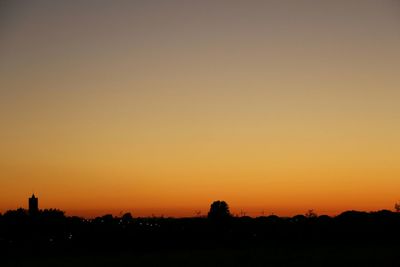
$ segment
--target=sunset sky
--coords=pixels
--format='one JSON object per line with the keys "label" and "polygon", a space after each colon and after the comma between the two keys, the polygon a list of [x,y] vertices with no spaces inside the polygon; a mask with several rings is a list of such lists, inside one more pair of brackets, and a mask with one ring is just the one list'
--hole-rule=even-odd
{"label": "sunset sky", "polygon": [[90,216],[131,211],[134,216],[194,216],[199,209],[205,215],[212,201],[220,199],[228,202],[234,214],[243,211],[252,216],[272,213],[284,216],[298,214],[313,208],[318,214],[336,214],[348,209],[365,210],[393,209],[394,203],[400,199],[400,2],[396,0],[266,1],[1,1],[0,6],[0,212],[27,206],[27,198],[34,192],[39,198],[41,208],[58,208],[70,215]]}

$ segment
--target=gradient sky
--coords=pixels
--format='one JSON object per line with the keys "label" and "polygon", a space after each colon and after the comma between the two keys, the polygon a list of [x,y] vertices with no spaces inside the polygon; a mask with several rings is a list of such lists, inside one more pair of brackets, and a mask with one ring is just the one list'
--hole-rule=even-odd
{"label": "gradient sky", "polygon": [[59,208],[71,215],[91,216],[129,211],[135,215],[193,216],[198,209],[205,215],[212,200],[226,200],[235,214],[245,210],[251,216],[264,214],[292,215],[314,209],[317,213],[335,214],[348,209],[366,210],[391,209],[400,196],[400,2],[395,0],[275,1],[1,1],[0,6],[0,211],[27,206],[27,198],[33,191],[39,196],[41,208]]}

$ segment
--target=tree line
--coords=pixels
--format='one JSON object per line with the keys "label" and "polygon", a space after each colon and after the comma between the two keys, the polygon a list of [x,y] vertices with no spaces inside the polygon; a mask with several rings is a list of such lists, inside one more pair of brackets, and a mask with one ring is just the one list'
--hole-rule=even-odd
{"label": "tree line", "polygon": [[13,254],[22,250],[27,252],[50,251],[86,250],[157,249],[164,249],[174,247],[185,247],[242,246],[261,246],[277,242],[303,243],[316,242],[398,242],[400,238],[400,215],[399,208],[395,211],[383,210],[374,212],[346,211],[336,216],[318,215],[311,210],[305,214],[291,217],[280,217],[275,215],[261,216],[254,218],[246,216],[233,216],[226,201],[216,201],[211,204],[207,217],[178,218],[156,217],[139,218],[127,213],[119,216],[105,215],[92,219],[88,219],[72,216],[66,216],[64,212],[56,209],[42,210],[33,215],[22,209],[8,211],[0,216],[0,250]]}

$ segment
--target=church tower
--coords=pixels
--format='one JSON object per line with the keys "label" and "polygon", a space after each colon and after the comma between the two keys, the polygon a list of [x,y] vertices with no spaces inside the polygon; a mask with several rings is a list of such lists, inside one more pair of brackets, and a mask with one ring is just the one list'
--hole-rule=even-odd
{"label": "church tower", "polygon": [[39,210],[38,202],[38,198],[33,194],[31,198],[29,198],[29,214],[32,215],[37,214]]}

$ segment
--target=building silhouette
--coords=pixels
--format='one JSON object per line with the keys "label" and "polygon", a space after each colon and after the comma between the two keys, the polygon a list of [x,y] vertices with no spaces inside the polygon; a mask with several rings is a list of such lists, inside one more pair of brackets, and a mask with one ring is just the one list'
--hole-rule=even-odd
{"label": "building silhouette", "polygon": [[31,198],[29,198],[29,214],[33,215],[38,213],[39,209],[38,202],[38,198],[33,194]]}

